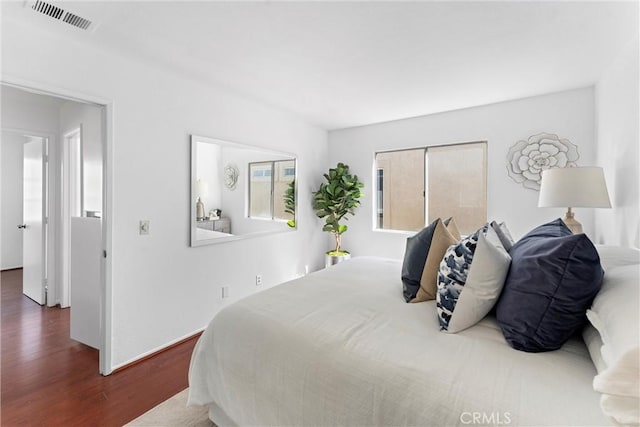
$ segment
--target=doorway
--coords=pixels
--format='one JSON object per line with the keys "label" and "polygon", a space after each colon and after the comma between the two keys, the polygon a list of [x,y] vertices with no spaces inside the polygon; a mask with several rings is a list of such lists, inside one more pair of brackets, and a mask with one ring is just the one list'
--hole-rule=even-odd
{"label": "doorway", "polygon": [[46,202],[48,181],[47,153],[50,136],[31,131],[23,131],[2,128],[2,143],[2,247],[1,270],[23,269],[23,294],[38,304],[45,305],[47,298],[47,229],[48,207]]}
{"label": "doorway", "polygon": [[[2,176],[3,220],[2,269],[23,268],[23,293],[40,305],[70,307],[71,326],[69,332],[70,338],[100,350],[100,373],[109,374],[108,360],[103,359],[107,334],[104,329],[106,272],[104,255],[105,251],[104,203],[105,197],[103,174],[105,169],[106,105],[10,85],[2,84],[2,142],[1,146]],[[6,207],[14,204],[4,202],[10,192],[16,199],[18,192],[24,200],[22,216],[12,228],[22,231],[24,236],[40,234],[41,239],[23,239],[22,245],[7,242],[5,230]],[[24,155],[24,181],[20,178],[21,186],[12,185],[17,181],[6,176],[8,144],[7,135],[17,135]],[[41,193],[39,215],[37,201],[32,197],[34,193]],[[18,246],[22,248],[22,257],[17,257]],[[34,185],[38,180],[43,184],[39,187]],[[41,167],[36,166],[39,157]]]}

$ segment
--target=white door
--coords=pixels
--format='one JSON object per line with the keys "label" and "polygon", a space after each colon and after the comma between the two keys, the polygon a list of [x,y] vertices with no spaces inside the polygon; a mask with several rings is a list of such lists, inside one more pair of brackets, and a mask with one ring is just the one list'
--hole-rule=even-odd
{"label": "white door", "polygon": [[70,337],[91,347],[99,349],[100,343],[100,279],[101,257],[101,218],[71,217],[71,231],[70,276],[71,286],[70,303]]}
{"label": "white door", "polygon": [[43,219],[44,215],[44,160],[43,155],[45,138],[33,138],[24,144],[23,195],[23,223],[17,226],[23,230],[23,294],[41,305],[45,304],[44,265],[45,244]]}

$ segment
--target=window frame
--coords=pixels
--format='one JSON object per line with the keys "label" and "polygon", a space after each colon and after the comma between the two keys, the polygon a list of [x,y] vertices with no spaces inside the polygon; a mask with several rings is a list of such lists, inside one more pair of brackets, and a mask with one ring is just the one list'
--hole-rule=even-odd
{"label": "window frame", "polygon": [[485,220],[488,216],[488,179],[489,171],[488,167],[489,149],[489,145],[487,140],[472,141],[458,142],[420,146],[416,147],[398,148],[374,151],[373,155],[372,178],[373,185],[372,216],[372,231],[376,232],[412,235],[421,230],[405,230],[389,228],[382,228],[379,226],[383,218],[379,212],[379,198],[378,179],[378,162],[377,158],[378,154],[417,150],[422,150],[424,161],[423,166],[424,171],[423,178],[423,207],[424,223],[422,227],[426,227],[429,223],[429,217],[428,178],[428,149],[457,146],[464,146],[482,144],[483,148],[483,162],[484,178],[485,200]]}

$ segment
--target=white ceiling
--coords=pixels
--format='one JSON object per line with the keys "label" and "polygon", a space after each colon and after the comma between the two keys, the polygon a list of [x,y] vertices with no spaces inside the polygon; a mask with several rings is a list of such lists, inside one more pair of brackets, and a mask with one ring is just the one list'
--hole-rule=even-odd
{"label": "white ceiling", "polygon": [[162,2],[65,2],[50,0],[54,4],[98,23],[94,32],[85,32],[37,14],[23,6],[23,2],[3,3],[3,19],[30,21],[92,45],[175,69],[189,78],[197,78],[302,116],[305,120],[329,130],[411,117],[592,85],[626,44],[638,35],[638,1],[616,2],[457,2],[188,2],[184,1]]}

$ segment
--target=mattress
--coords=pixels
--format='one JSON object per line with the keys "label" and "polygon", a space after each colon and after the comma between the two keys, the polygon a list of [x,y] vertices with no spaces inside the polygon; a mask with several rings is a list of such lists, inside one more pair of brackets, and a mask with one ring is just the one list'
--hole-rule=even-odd
{"label": "mattress", "polygon": [[447,334],[439,331],[434,301],[408,305],[403,301],[399,261],[368,257],[359,257],[248,297],[225,308],[216,315],[199,340],[194,350],[189,373],[190,405],[211,405],[210,417],[221,425],[421,425],[536,425],[611,425],[601,411],[597,394],[591,385],[596,371],[583,342],[579,339],[571,340],[559,350],[545,353],[525,353],[509,347],[494,319],[489,316],[476,325],[457,334]]}

